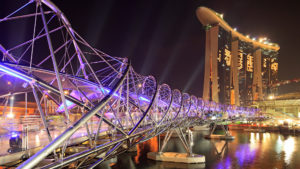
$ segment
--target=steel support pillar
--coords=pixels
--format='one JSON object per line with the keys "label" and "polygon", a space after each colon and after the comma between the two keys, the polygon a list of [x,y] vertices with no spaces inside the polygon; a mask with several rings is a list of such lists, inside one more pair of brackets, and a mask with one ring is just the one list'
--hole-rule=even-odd
{"label": "steel support pillar", "polygon": [[206,31],[206,37],[205,58],[205,67],[204,80],[203,95],[203,99],[206,100],[210,100],[210,94],[211,96],[211,100],[215,101],[217,103],[219,102],[219,98],[218,77],[218,65],[217,61],[218,49],[218,42],[219,26],[216,26],[212,27]]}
{"label": "steel support pillar", "polygon": [[[226,125],[222,124],[219,124],[224,132],[225,132],[225,136],[231,136],[230,132],[229,134],[229,129],[224,126]],[[215,135],[214,134],[214,133],[216,129],[218,124],[217,123],[213,123],[213,126],[210,132],[209,136]]]}
{"label": "steel support pillar", "polygon": [[59,75],[60,73],[55,56],[51,38],[49,32],[48,27],[44,13],[44,11],[41,4],[39,6],[40,8],[43,24],[45,31],[47,39],[47,42],[49,47],[50,55],[52,60],[53,66],[55,73],[58,86],[60,93],[61,98],[64,106],[64,110],[67,121],[67,124],[69,124],[70,120],[69,115],[69,111],[68,113],[67,106],[65,96],[63,89],[63,87],[61,79]]}

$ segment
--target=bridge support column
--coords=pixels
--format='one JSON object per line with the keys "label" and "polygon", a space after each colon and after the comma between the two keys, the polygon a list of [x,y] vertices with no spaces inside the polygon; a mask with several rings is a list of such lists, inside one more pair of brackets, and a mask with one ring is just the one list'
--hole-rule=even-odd
{"label": "bridge support column", "polygon": [[[222,124],[213,123],[213,126],[210,132],[210,134],[205,136],[206,139],[216,139],[229,140],[233,140],[234,138],[235,137],[230,135],[232,134],[230,134],[228,128],[226,128],[224,124],[220,123]],[[226,133],[223,135],[221,135],[213,134],[215,130],[217,127],[217,125],[221,126],[222,130]]]}
{"label": "bridge support column", "polygon": [[206,35],[205,56],[205,67],[204,80],[203,95],[203,99],[206,100],[210,100],[210,96],[211,94],[211,99],[217,103],[219,102],[219,98],[218,77],[218,65],[217,61],[218,47],[218,42],[219,26],[214,26],[206,30]]}
{"label": "bridge support column", "polygon": [[262,84],[262,75],[261,66],[262,68],[261,59],[261,50],[262,49],[258,48],[253,52],[254,64],[254,68],[253,85],[252,92],[253,96],[253,100],[261,100],[263,99]]}
{"label": "bridge support column", "polygon": [[238,39],[234,39],[231,44],[231,68],[230,72],[231,78],[230,78],[232,86],[233,86],[233,92],[231,92],[231,104],[233,104],[239,106],[240,106],[239,93],[239,85],[238,68]]}
{"label": "bridge support column", "polygon": [[174,130],[169,130],[165,135],[162,145],[160,145],[160,141],[158,141],[159,143],[159,148],[158,152],[151,152],[147,153],[147,158],[150,159],[158,161],[170,162],[183,163],[204,163],[205,161],[205,156],[201,155],[193,154],[192,151],[192,135],[189,130],[188,133],[188,138],[186,138],[186,134],[182,132],[182,128],[177,127],[175,130],[180,140],[186,151],[186,153],[168,152],[163,152],[165,147],[170,139],[172,135],[174,132]]}

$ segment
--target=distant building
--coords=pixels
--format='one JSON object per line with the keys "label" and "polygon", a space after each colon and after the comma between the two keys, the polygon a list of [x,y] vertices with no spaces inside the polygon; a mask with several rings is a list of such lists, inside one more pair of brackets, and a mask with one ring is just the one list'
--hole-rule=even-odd
{"label": "distant building", "polygon": [[[264,100],[272,93],[277,91],[271,91],[271,85],[278,82],[278,50],[281,48],[276,44],[270,43],[268,39],[264,37],[258,38],[258,39],[243,35],[232,28],[223,20],[223,15],[217,13],[212,10],[205,7],[199,7],[197,10],[197,17],[204,26],[206,33],[205,64],[205,69],[203,95],[203,100],[212,100],[216,102],[245,106],[251,105],[253,101]],[[277,90],[274,87],[273,90]]]}

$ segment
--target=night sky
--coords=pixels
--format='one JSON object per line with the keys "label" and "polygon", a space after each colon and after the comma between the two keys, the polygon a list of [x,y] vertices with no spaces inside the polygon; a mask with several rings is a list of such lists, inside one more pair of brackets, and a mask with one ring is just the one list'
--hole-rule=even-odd
{"label": "night sky", "polygon": [[136,71],[144,75],[152,75],[156,77],[160,83],[168,83],[173,89],[177,88],[184,91],[198,96],[202,96],[202,88],[204,68],[204,51],[205,33],[200,22],[196,18],[195,11],[198,6],[206,6],[220,13],[224,13],[224,18],[232,27],[236,27],[238,31],[244,34],[248,34],[252,37],[266,36],[273,42],[280,44],[279,73],[279,79],[284,80],[296,78],[300,78],[300,74],[298,65],[300,62],[298,51],[300,44],[300,15],[297,8],[296,2],[288,1],[274,1],[252,0],[142,0],[92,0],[86,1],[64,0],[52,0],[64,13],[71,23],[73,28],[93,46],[112,56],[125,57],[130,58]]}

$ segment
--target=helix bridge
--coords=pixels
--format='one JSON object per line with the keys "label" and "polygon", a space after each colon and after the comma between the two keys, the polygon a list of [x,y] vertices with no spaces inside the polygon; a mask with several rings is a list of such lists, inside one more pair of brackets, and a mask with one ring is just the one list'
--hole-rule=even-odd
{"label": "helix bridge", "polygon": [[1,36],[0,41],[0,86],[1,117],[0,138],[1,143],[0,158],[0,165],[7,165],[12,164],[21,168],[59,168],[76,163],[77,168],[93,168],[104,161],[126,151],[140,143],[174,128],[184,128],[216,121],[229,121],[239,118],[254,118],[257,114],[257,109],[253,108],[219,104],[209,101],[205,101],[200,98],[176,89],[171,89],[168,84],[158,84],[156,77],[142,75],[135,71],[128,58],[111,56],[93,47],[72,28],[70,23],[62,11],[49,0],[20,0],[10,9],[10,13],[1,14],[0,23]]}

